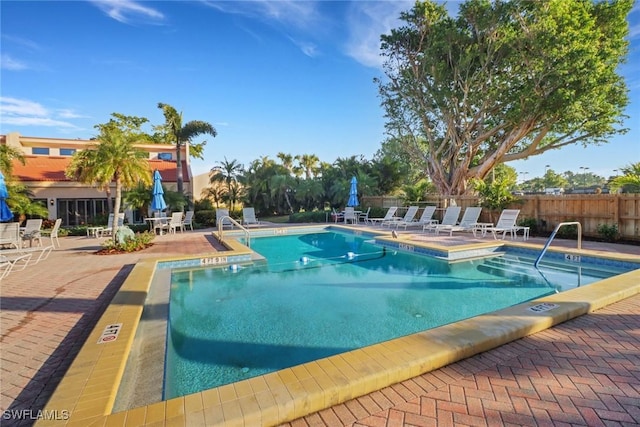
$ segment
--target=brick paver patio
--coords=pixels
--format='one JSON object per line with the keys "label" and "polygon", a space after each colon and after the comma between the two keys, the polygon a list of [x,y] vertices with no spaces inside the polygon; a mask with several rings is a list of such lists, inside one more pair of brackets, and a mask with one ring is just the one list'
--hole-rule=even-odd
{"label": "brick paver patio", "polygon": [[[557,426],[640,425],[640,296],[634,296],[603,309],[501,347],[295,421],[287,424],[293,426],[338,425],[381,426],[404,425],[428,426],[461,425],[552,425]],[[4,279],[0,287],[0,411],[38,410],[43,408],[96,322],[137,261],[150,257],[212,252],[219,248],[210,234],[211,230],[157,237],[154,247],[139,253],[105,256],[93,254],[100,247],[97,239],[78,237],[61,238],[62,248],[53,252],[48,259]],[[640,255],[640,246],[606,245],[584,242],[585,247]],[[18,420],[3,412],[2,425],[31,425],[34,420]]]}

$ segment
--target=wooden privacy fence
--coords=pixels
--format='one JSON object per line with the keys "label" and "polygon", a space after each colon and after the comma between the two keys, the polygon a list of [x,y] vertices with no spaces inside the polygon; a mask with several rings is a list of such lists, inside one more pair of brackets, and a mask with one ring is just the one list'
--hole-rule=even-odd
{"label": "wooden privacy fence", "polygon": [[[578,221],[582,224],[583,234],[587,236],[599,237],[597,229],[601,225],[617,225],[621,238],[627,240],[640,240],[640,194],[572,194],[568,195],[534,195],[520,196],[517,202],[507,207],[521,209],[519,220],[534,219],[541,231],[551,232],[559,222]],[[434,196],[417,203],[394,197],[361,197],[361,205],[367,206],[387,208],[391,206],[418,205],[435,205],[443,209],[449,204],[448,199],[438,196]],[[478,197],[472,196],[453,197],[454,203],[463,208],[471,206],[478,206]],[[491,212],[484,208],[479,221],[484,222],[495,222],[500,212]]]}

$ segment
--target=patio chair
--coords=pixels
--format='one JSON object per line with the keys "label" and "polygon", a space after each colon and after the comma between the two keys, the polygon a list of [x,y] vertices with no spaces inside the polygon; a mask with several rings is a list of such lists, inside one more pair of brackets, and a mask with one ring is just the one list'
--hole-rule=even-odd
{"label": "patio chair", "polygon": [[398,207],[394,206],[393,207],[389,207],[384,217],[382,218],[369,218],[369,220],[372,224],[376,224],[376,223],[381,225],[390,221],[394,221],[394,216],[398,208]]}
{"label": "patio chair", "polygon": [[183,226],[183,212],[179,211],[180,212],[173,212],[171,217],[167,223],[167,228],[170,233],[174,233],[179,229],[180,231],[184,231]]}
{"label": "patio chair", "polygon": [[436,231],[437,226],[455,226],[458,222],[458,218],[462,207],[456,206],[450,206],[446,209],[441,223],[435,223],[427,224],[423,226],[423,231]]}
{"label": "patio chair", "polygon": [[21,240],[19,230],[19,222],[10,222],[8,223],[0,223],[0,246],[6,245],[10,247],[12,246],[16,248],[21,247]]}
{"label": "patio chair", "polygon": [[501,214],[495,226],[486,227],[483,232],[491,231],[493,235],[494,239],[497,239],[497,233],[502,232],[502,238],[503,240],[508,232],[511,236],[511,239],[514,239],[516,231],[520,228],[516,224],[517,219],[519,215],[520,209],[504,209]]}
{"label": "patio chair", "polygon": [[26,225],[20,234],[21,234],[22,244],[27,240],[29,241],[29,247],[33,246],[34,239],[38,241],[38,246],[42,246],[41,234],[41,230],[43,221],[42,219],[29,219],[26,221]]}
{"label": "patio chair", "polygon": [[419,206],[410,206],[407,211],[405,215],[401,220],[393,222],[389,222],[390,226],[393,225],[398,228],[403,225],[406,231],[407,226],[412,225],[418,221],[413,220],[419,209]]}
{"label": "patio chair", "polygon": [[193,223],[194,211],[191,210],[186,212],[184,219],[182,223],[183,227],[183,230],[186,230],[187,225],[189,227],[192,232],[193,230]]}
{"label": "patio chair", "polygon": [[334,223],[336,223],[340,220],[341,222],[344,218],[344,213],[342,212],[337,212],[334,207],[332,210],[331,216],[334,220]]}
{"label": "patio chair", "polygon": [[368,207],[366,212],[358,216],[358,221],[363,223],[366,224],[370,223],[369,218],[371,207]]}
{"label": "patio chair", "polygon": [[62,220],[63,219],[59,218],[55,221],[53,228],[49,230],[42,230],[41,232],[42,236],[46,236],[50,237],[51,241],[51,243],[54,247],[55,249],[55,245],[57,242],[58,248],[60,248],[60,244],[58,238],[59,229],[61,225]]}
{"label": "patio chair", "polygon": [[259,225],[260,221],[256,218],[255,212],[255,208],[251,207],[245,207],[247,208],[243,208],[243,225]]}
{"label": "patio chair", "polygon": [[474,232],[477,226],[478,220],[480,216],[482,208],[480,207],[469,207],[465,209],[465,210],[462,218],[458,224],[453,226],[440,224],[435,225],[435,234],[438,235],[440,231],[448,231],[450,236],[452,236],[453,232],[464,231],[470,231]]}
{"label": "patio chair", "polygon": [[343,213],[343,220],[345,224],[349,222],[351,222],[351,224],[356,224],[358,220],[357,217],[354,207],[345,207],[345,209]]}

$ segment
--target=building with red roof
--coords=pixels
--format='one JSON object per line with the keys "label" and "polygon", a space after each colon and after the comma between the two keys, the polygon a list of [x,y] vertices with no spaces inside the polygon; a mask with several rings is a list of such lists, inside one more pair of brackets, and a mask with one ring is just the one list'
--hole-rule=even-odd
{"label": "building with red roof", "polygon": [[[94,223],[93,218],[107,214],[107,199],[106,192],[89,185],[78,182],[66,177],[65,172],[74,153],[96,145],[100,141],[92,140],[46,138],[21,136],[18,132],[0,136],[0,145],[6,145],[24,153],[25,165],[18,161],[13,162],[12,179],[19,181],[33,193],[34,199],[46,205],[49,211],[49,219],[63,218],[63,225],[69,226]],[[149,153],[149,161],[150,173],[157,168],[163,177],[163,185],[166,189],[177,191],[176,148],[171,144],[137,144],[136,147]],[[183,172],[184,192],[193,195],[193,177],[189,161],[188,146],[184,146],[181,153]],[[141,221],[132,211],[126,213],[129,222]],[[115,182],[111,187],[111,195],[115,194]]]}

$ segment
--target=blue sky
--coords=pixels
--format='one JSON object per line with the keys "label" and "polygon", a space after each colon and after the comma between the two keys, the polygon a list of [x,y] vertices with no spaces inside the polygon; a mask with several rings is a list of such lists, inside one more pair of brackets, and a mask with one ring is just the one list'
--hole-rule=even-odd
{"label": "blue sky", "polygon": [[[194,2],[121,0],[116,2],[94,1],[1,1],[1,33],[0,134],[16,131],[28,136],[88,139],[96,134],[94,124],[107,122],[112,112],[146,117],[155,125],[165,121],[156,103],[168,103],[183,113],[183,121],[202,120],[212,123],[218,131],[217,138],[206,137],[205,161],[193,159],[194,174],[206,172],[225,158],[245,164],[264,155],[275,159],[277,153],[316,154],[322,161],[333,162],[336,158],[362,155],[370,159],[385,138],[383,113],[373,79],[383,76],[379,54],[379,36],[397,24],[400,10],[411,8],[411,1],[201,1]],[[571,170],[579,174],[581,166],[606,177],[614,170],[640,160],[640,2],[629,16],[631,49],[627,64],[620,71],[626,77],[631,99],[626,125],[631,131],[603,146],[571,147],[510,164],[527,179],[544,174],[546,164],[557,172]],[[447,7],[455,12],[458,4],[450,2]]]}

